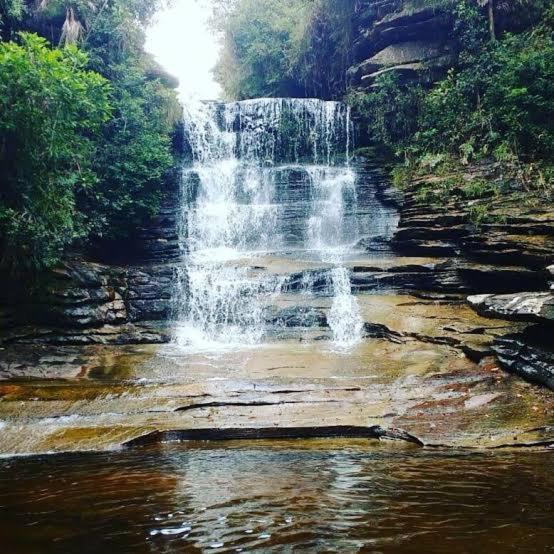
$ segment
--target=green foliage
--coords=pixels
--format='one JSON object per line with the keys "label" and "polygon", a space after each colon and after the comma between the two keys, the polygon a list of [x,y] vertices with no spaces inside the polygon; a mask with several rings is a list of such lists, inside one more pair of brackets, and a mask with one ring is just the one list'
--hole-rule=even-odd
{"label": "green foliage", "polygon": [[419,151],[442,151],[457,152],[466,160],[495,152],[498,157],[505,159],[511,154],[526,160],[541,158],[550,160],[554,155],[554,128],[551,119],[544,116],[554,111],[554,44],[551,34],[537,30],[523,35],[510,35],[492,45],[477,58],[475,64],[458,72],[452,72],[425,97],[422,105],[420,127],[415,139]]}
{"label": "green foliage", "polygon": [[277,96],[290,94],[294,89],[292,72],[299,53],[304,29],[307,23],[309,0],[286,0],[276,3],[272,0],[241,0],[230,14],[224,33],[224,51],[216,69],[216,78],[222,83],[226,96],[239,99],[260,96]]}
{"label": "green foliage", "polygon": [[93,186],[96,181],[90,163],[94,148],[94,138],[110,115],[108,82],[99,75],[86,69],[87,56],[73,47],[62,50],[49,49],[46,40],[33,35],[21,34],[21,45],[12,42],[0,43],[0,164],[3,187],[0,193],[0,226],[2,265],[13,267],[19,265],[28,268],[51,264],[55,261],[64,247],[87,231],[76,212],[75,189]]}
{"label": "green foliage", "polygon": [[264,96],[312,96],[324,98],[340,96],[346,89],[346,70],[351,61],[351,17],[355,0],[248,0],[237,0],[233,2],[216,2],[216,14],[213,25],[223,34],[224,49],[215,71],[216,78],[221,83],[228,98],[240,99]]}
{"label": "green foliage", "polygon": [[304,96],[327,99],[340,98],[348,91],[348,77],[347,70],[353,63],[353,20],[352,15],[357,4],[356,0],[312,0],[300,50],[294,69],[294,73]]}
{"label": "green foliage", "polygon": [[[544,190],[545,195],[551,195],[554,160],[554,122],[547,114],[554,113],[554,45],[552,27],[554,10],[542,0],[515,0],[495,4],[499,13],[510,16],[513,28],[523,24],[527,29],[517,34],[504,33],[491,41],[486,18],[476,2],[468,0],[452,3],[445,0],[440,7],[453,10],[455,17],[455,35],[461,48],[457,65],[441,80],[428,90],[416,84],[402,84],[386,74],[377,79],[370,91],[351,91],[347,97],[356,117],[367,125],[367,141],[383,145],[403,159],[404,163],[392,179],[402,187],[413,172],[448,174],[455,165],[466,164],[492,157],[518,182],[529,189]],[[436,190],[421,190],[421,197],[443,199],[449,194],[458,194],[459,190],[437,185]],[[465,188],[465,197],[471,198],[495,194],[493,190],[480,190],[477,182]],[[438,3],[421,0],[426,5]]]}
{"label": "green foliage", "polygon": [[490,214],[491,205],[488,203],[473,203],[468,208],[468,218],[471,224],[478,229],[482,227],[484,224],[493,222],[496,218]]}
{"label": "green foliage", "polygon": [[394,151],[407,146],[416,129],[418,112],[423,91],[418,85],[402,85],[394,74],[386,73],[377,78],[374,88],[370,92],[353,90],[346,96],[346,101],[352,108],[357,118],[365,122],[367,135],[370,142],[385,145]]}
{"label": "green foliage", "polygon": [[415,196],[416,200],[420,202],[444,205],[445,202],[452,197],[455,191],[459,189],[461,182],[459,177],[450,177],[449,178],[441,179],[434,183],[428,183],[418,189]]}
{"label": "green foliage", "polygon": [[167,112],[167,107],[174,98],[158,81],[147,81],[140,70],[120,67],[121,76],[113,81],[112,101],[114,108],[114,116],[104,128],[102,138],[98,146],[94,167],[99,179],[97,186],[82,196],[83,211],[91,222],[91,227],[96,237],[123,238],[148,216],[156,213],[163,195],[163,186],[165,175],[174,162],[171,147],[172,117]]}
{"label": "green foliage", "polygon": [[26,12],[26,8],[24,0],[0,0],[0,39],[8,39],[12,37],[13,31],[14,29],[24,16]]}
{"label": "green foliage", "polygon": [[[30,270],[52,265],[73,242],[126,237],[157,209],[165,189],[168,171],[174,163],[172,136],[181,111],[171,85],[175,84],[144,51],[144,26],[166,0],[42,0],[26,3],[28,14],[12,10],[11,26],[32,30],[65,48],[50,50],[43,39],[26,35],[21,47],[11,43],[0,43],[3,58],[0,67],[0,139],[1,151],[0,178],[8,184],[0,193],[0,249],[5,265]],[[16,0],[0,0],[0,8],[17,6]]]}
{"label": "green foliage", "polygon": [[487,179],[482,179],[476,178],[465,183],[461,188],[461,192],[464,198],[472,200],[473,199],[477,199],[495,196],[500,193],[497,183]]}
{"label": "green foliage", "polygon": [[407,187],[411,180],[413,174],[412,170],[409,166],[405,165],[398,165],[393,168],[391,174],[392,179],[392,183],[397,189],[401,190]]}
{"label": "green foliage", "polygon": [[91,13],[87,1],[82,0],[83,7],[77,13],[86,23],[87,32],[84,46],[89,54],[91,67],[109,79],[112,84],[113,117],[103,129],[93,165],[99,183],[92,189],[85,189],[79,198],[79,203],[89,222],[92,236],[110,239],[125,237],[145,219],[156,212],[163,196],[165,175],[174,163],[171,140],[175,125],[180,116],[180,109],[174,92],[160,80],[155,63],[143,52],[144,36],[143,26],[165,1],[116,0],[102,9],[96,9]]}

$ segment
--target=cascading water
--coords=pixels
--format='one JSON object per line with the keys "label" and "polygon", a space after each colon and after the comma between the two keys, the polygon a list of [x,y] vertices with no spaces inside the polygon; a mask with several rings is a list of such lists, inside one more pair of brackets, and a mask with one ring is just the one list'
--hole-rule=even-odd
{"label": "cascading water", "polygon": [[210,349],[259,343],[266,333],[265,309],[279,296],[285,277],[259,270],[271,256],[308,259],[328,265],[328,293],[333,297],[328,318],[335,345],[352,346],[361,336],[362,323],[356,299],[351,294],[349,272],[342,264],[347,253],[357,239],[355,211],[356,199],[355,175],[349,166],[351,127],[349,110],[343,104],[312,99],[258,99],[232,103],[199,103],[185,106],[185,132],[190,146],[192,161],[184,168],[181,237],[186,276],[179,281],[176,340],[181,344]]}

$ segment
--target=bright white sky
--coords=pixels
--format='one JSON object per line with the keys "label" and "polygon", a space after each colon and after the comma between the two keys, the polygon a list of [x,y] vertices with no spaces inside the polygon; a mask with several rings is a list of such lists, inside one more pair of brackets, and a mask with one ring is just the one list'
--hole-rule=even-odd
{"label": "bright white sky", "polygon": [[204,100],[217,99],[221,91],[220,86],[214,81],[211,71],[217,60],[220,47],[216,34],[208,27],[207,21],[210,15],[210,10],[205,0],[174,0],[172,7],[158,14],[155,21],[147,33],[146,49],[154,55],[159,63],[168,71],[179,79],[180,85],[179,91],[183,99],[191,97]]}

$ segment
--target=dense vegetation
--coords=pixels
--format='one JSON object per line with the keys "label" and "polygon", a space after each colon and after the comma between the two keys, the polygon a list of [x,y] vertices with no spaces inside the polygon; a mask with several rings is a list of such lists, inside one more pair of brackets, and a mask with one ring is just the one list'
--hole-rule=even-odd
{"label": "dense vegetation", "polygon": [[286,0],[277,12],[270,9],[271,0],[218,0],[229,12],[223,30],[226,48],[217,73],[228,95],[237,98],[265,95],[290,95],[344,98],[350,103],[363,130],[366,143],[396,158],[402,165],[396,176],[405,177],[420,169],[439,171],[486,159],[495,160],[527,186],[551,196],[554,161],[554,52],[553,32],[554,9],[548,0],[406,0],[399,4],[406,11],[424,6],[431,6],[448,14],[453,20],[452,37],[457,43],[456,55],[448,72],[437,82],[403,80],[393,72],[386,72],[369,88],[357,88],[348,84],[347,69],[352,64],[353,38],[363,5],[366,28],[371,17],[372,2],[334,2],[330,0]]}
{"label": "dense vegetation", "polygon": [[[0,266],[12,270],[31,270],[53,265],[70,246],[125,237],[158,208],[174,157],[171,140],[180,109],[172,88],[176,84],[143,51],[144,27],[165,0],[0,0]],[[453,32],[458,48],[450,71],[434,84],[399,80],[392,71],[378,78],[370,89],[350,86],[348,69],[354,64],[355,40],[363,4],[365,26],[371,18],[371,2],[356,0],[207,0],[214,6],[214,27],[222,35],[224,50],[215,72],[227,97],[239,99],[262,96],[308,96],[346,99],[353,107],[367,142],[401,161],[398,181],[421,169],[438,171],[484,159],[496,160],[527,187],[551,196],[554,161],[554,50],[553,34],[554,10],[549,0],[404,0],[404,10],[428,4],[453,16]],[[495,13],[502,16],[498,23],[490,16]]]}
{"label": "dense vegetation", "polygon": [[235,99],[269,96],[298,96],[330,98],[346,91],[346,69],[351,61],[351,17],[356,0],[259,0],[214,0],[214,27],[223,34],[224,50],[216,70],[216,77],[222,85],[227,97]]}
{"label": "dense vegetation", "polygon": [[408,166],[460,162],[464,164],[487,157],[511,165],[534,164],[539,169],[538,180],[551,181],[554,161],[554,126],[550,115],[554,109],[554,71],[553,8],[541,0],[532,3],[521,16],[536,22],[520,33],[505,33],[500,37],[491,39],[487,22],[475,1],[463,0],[453,8],[458,19],[456,30],[459,35],[460,50],[457,63],[443,79],[428,88],[416,83],[402,84],[390,74],[381,76],[372,91],[351,91],[348,100],[367,121],[369,137],[405,159]]}
{"label": "dense vegetation", "polygon": [[172,79],[161,71],[143,50],[145,25],[160,6],[161,1],[139,0],[43,0],[39,1],[0,0],[0,138],[0,264],[8,270],[35,270],[55,264],[67,248],[76,243],[125,237],[150,214],[156,211],[162,196],[168,172],[174,163],[172,136],[179,112]]}

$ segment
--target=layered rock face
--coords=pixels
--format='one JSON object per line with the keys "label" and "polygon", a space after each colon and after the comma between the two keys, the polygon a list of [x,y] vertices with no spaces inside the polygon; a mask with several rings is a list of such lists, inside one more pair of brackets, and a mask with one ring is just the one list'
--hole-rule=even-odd
{"label": "layered rock face", "polygon": [[[352,286],[358,291],[368,292],[378,287],[398,290],[431,291],[435,294],[488,294],[477,302],[474,298],[470,304],[481,313],[509,320],[525,321],[536,324],[522,333],[495,339],[492,349],[504,367],[529,380],[553,387],[554,369],[552,345],[552,321],[541,314],[551,311],[551,296],[545,292],[552,284],[552,260],[554,249],[554,213],[548,205],[529,206],[516,204],[500,196],[494,200],[492,212],[477,226],[470,213],[483,207],[479,202],[449,195],[446,200],[438,202],[422,201],[420,191],[438,189],[442,178],[430,175],[413,181],[400,202],[400,223],[390,245],[399,256],[425,258],[422,262],[398,263],[380,267],[367,265],[353,268]],[[458,47],[454,38],[452,16],[445,10],[402,0],[359,0],[354,18],[354,63],[349,71],[351,87],[369,90],[380,75],[393,74],[403,82],[416,82],[427,85],[442,77],[456,62]],[[494,181],[503,177],[493,163],[467,169],[467,175],[451,175],[455,179],[462,177],[467,184],[475,179]],[[497,22],[502,31],[512,29],[517,23],[499,15]],[[374,253],[377,245],[368,243],[367,250]]]}
{"label": "layered rock face", "polygon": [[[522,332],[495,338],[490,348],[504,368],[528,380],[554,388],[554,347],[552,340],[554,333],[554,297],[549,290],[552,286],[552,259],[554,251],[554,213],[549,205],[517,205],[508,197],[495,199],[486,221],[477,226],[470,218],[471,207],[477,201],[458,199],[454,193],[443,203],[422,202],[417,193],[424,186],[434,186],[437,177],[420,177],[405,191],[399,225],[391,244],[398,254],[437,257],[437,262],[419,268],[413,267],[401,276],[408,288],[470,294],[468,302],[478,312],[486,317],[527,322],[529,326]],[[467,183],[476,178],[494,181],[494,168],[486,165],[473,169],[463,176]],[[380,278],[387,280],[396,277],[390,270]]]}
{"label": "layered rock face", "polygon": [[399,0],[367,0],[359,2],[355,20],[357,37],[354,43],[354,64],[349,71],[352,86],[367,88],[373,84],[378,76],[392,72],[405,81],[415,80],[423,82],[430,82],[440,77],[455,60],[457,48],[452,38],[453,19],[449,14],[436,8],[427,6],[417,7],[410,6]]}
{"label": "layered rock face", "polygon": [[[134,233],[134,237],[120,245],[105,245],[102,250],[88,255],[73,255],[41,278],[39,282],[19,284],[12,279],[5,279],[0,297],[1,343],[20,342],[63,344],[157,343],[170,340],[163,332],[157,329],[157,322],[163,322],[171,316],[173,287],[177,278],[180,251],[177,236],[178,191],[174,190],[167,198],[158,215]],[[96,259],[106,260],[101,263],[89,260]]]}
{"label": "layered rock face", "polygon": [[[424,85],[430,84],[444,76],[447,70],[456,63],[460,47],[455,37],[455,20],[452,7],[440,7],[438,2],[432,2],[412,0],[357,0],[355,11],[353,15],[353,63],[348,71],[351,87],[369,89],[380,75],[391,73],[398,77],[401,82],[418,82]],[[495,20],[497,33],[516,31],[521,30],[524,18],[507,15],[505,11],[505,3],[495,2]],[[482,5],[483,17],[486,17],[486,8]]]}
{"label": "layered rock face", "polygon": [[553,341],[554,333],[554,294],[550,292],[525,292],[505,295],[495,295],[487,294],[468,297],[468,302],[478,312],[488,317],[492,317],[533,322],[538,324],[528,328],[522,333],[509,335],[496,338],[493,345],[494,352],[504,367],[529,380],[554,389],[554,345]]}

